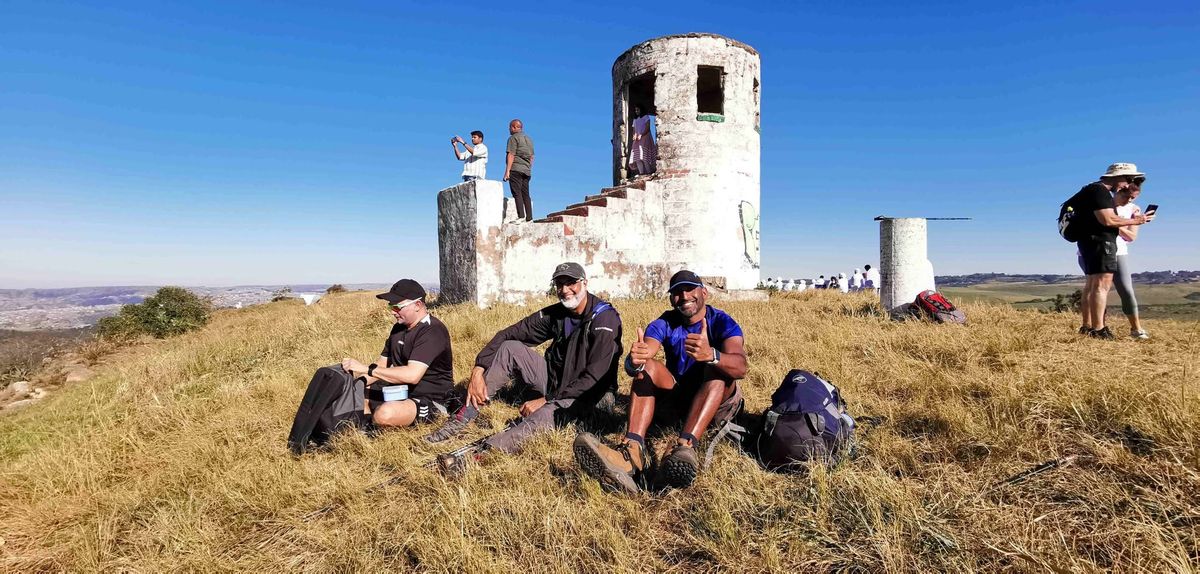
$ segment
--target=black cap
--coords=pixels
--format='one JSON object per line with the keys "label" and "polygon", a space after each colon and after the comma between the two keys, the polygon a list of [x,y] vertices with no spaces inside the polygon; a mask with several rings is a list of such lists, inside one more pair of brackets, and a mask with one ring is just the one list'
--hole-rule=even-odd
{"label": "black cap", "polygon": [[385,300],[392,304],[400,303],[402,301],[419,299],[424,300],[426,293],[422,286],[416,281],[409,279],[401,279],[394,284],[388,292],[376,295],[377,298]]}
{"label": "black cap", "polygon": [[691,271],[684,269],[674,274],[670,279],[668,291],[672,291],[680,286],[689,285],[703,287],[704,285],[700,277]]}
{"label": "black cap", "polygon": [[578,280],[586,279],[586,274],[582,266],[577,263],[571,262],[565,262],[558,265],[555,269],[552,276],[552,280],[556,279],[563,276]]}

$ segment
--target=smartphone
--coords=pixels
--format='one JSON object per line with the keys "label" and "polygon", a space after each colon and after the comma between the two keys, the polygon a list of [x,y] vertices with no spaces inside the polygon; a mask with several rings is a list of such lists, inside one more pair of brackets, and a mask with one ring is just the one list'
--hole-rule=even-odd
{"label": "smartphone", "polygon": [[1148,215],[1154,214],[1157,210],[1159,205],[1155,204],[1150,204],[1144,213]]}

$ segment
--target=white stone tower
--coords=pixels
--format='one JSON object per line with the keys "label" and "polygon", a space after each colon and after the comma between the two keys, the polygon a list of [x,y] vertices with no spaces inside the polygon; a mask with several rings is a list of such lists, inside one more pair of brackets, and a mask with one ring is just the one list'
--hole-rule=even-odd
{"label": "white stone tower", "polygon": [[754,289],[760,278],[759,220],[760,204],[760,58],[751,46],[717,35],[695,33],[660,37],[640,43],[618,57],[613,66],[613,161],[614,185],[626,180],[634,106],[655,114],[658,142],[657,182],[661,185],[665,215],[665,262],[669,268],[688,267],[721,288],[732,290]]}
{"label": "white stone tower", "polygon": [[[613,185],[532,223],[517,223],[500,181],[482,180],[461,183],[440,191],[438,201],[442,300],[450,302],[471,301],[483,307],[497,301],[519,302],[547,294],[551,270],[562,260],[582,263],[589,276],[589,290],[614,297],[664,294],[670,274],[686,267],[705,278],[708,284],[721,290],[717,297],[764,298],[766,292],[753,290],[759,281],[760,144],[759,131],[760,66],[758,53],[747,45],[714,34],[686,34],[656,38],[631,47],[613,63]],[[632,107],[657,114],[658,158],[654,174],[630,180],[625,172],[631,141]],[[532,137],[551,126],[526,126]],[[543,197],[534,177],[534,197]]]}

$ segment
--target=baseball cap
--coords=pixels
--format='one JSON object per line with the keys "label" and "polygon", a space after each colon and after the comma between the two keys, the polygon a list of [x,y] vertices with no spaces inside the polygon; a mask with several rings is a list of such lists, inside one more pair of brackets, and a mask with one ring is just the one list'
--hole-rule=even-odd
{"label": "baseball cap", "polygon": [[668,291],[672,291],[681,286],[689,285],[703,287],[704,285],[700,277],[691,271],[687,270],[681,270],[674,274],[670,279]]}
{"label": "baseball cap", "polygon": [[558,265],[555,269],[552,275],[552,280],[556,279],[563,276],[578,280],[586,279],[586,273],[582,266],[577,263],[571,262],[565,262]]}
{"label": "baseball cap", "polygon": [[409,300],[424,299],[426,295],[425,291],[419,283],[411,279],[401,279],[394,284],[388,292],[377,294],[377,298],[385,300],[390,303],[394,304]]}

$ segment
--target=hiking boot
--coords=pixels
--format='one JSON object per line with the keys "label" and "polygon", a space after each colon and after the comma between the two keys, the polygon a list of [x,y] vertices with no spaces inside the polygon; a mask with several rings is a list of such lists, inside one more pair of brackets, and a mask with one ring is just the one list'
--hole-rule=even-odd
{"label": "hiking boot", "polygon": [[1085,326],[1081,326],[1078,330],[1078,334],[1081,335],[1089,335],[1091,331],[1090,327]]}
{"label": "hiking boot", "polygon": [[1093,330],[1089,333],[1091,337],[1100,339],[1105,340],[1115,340],[1115,336],[1108,327],[1106,327],[1097,330]]}
{"label": "hiking boot", "polygon": [[673,488],[680,489],[690,486],[695,479],[699,468],[695,451],[693,447],[681,444],[677,444],[669,454],[663,458],[660,464],[660,474],[667,485]]}
{"label": "hiking boot", "polygon": [[594,478],[608,491],[622,491],[628,493],[637,493],[641,488],[637,480],[648,466],[645,451],[640,444],[630,441],[613,447],[603,444],[599,438],[589,432],[581,432],[575,440],[573,448],[577,464],[585,473]]}
{"label": "hiking boot", "polygon": [[1146,340],[1150,339],[1148,332],[1144,330],[1139,330],[1137,331],[1131,331],[1130,337],[1137,340]]}
{"label": "hiking boot", "polygon": [[478,458],[479,449],[475,448],[442,454],[436,457],[436,464],[439,471],[443,476],[449,479],[457,479],[461,478],[466,474],[469,462]]}
{"label": "hiking boot", "polygon": [[471,422],[469,419],[461,418],[457,415],[451,415],[448,419],[439,429],[430,434],[425,437],[426,442],[437,443],[445,441],[455,437],[461,434]]}

